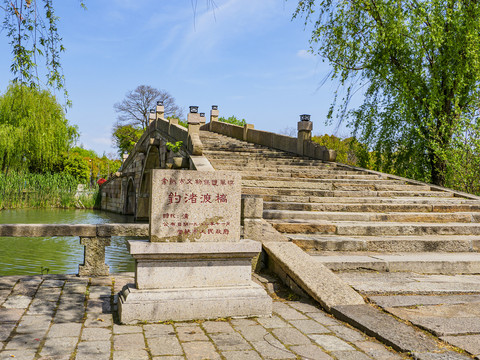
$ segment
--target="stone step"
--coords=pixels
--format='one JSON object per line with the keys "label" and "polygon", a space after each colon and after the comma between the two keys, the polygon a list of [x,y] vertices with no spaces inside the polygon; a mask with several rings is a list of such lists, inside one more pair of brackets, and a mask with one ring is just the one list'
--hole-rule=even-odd
{"label": "stone step", "polygon": [[439,252],[411,253],[387,253],[351,252],[342,254],[330,252],[321,254],[316,253],[311,255],[315,260],[334,271],[371,270],[375,271],[402,272],[412,272],[422,274],[476,274],[480,272],[480,253],[443,253]]}
{"label": "stone step", "polygon": [[262,171],[260,175],[258,171],[242,171],[242,179],[251,180],[263,180],[267,179],[291,181],[292,178],[296,179],[300,179],[307,182],[312,181],[312,182],[324,180],[339,180],[343,181],[352,180],[370,180],[393,181],[377,175],[359,174],[338,174],[338,172],[327,172],[324,174],[318,174],[314,177],[308,177],[302,172],[284,172],[280,173],[277,171]]}
{"label": "stone step", "polygon": [[418,223],[384,222],[327,221],[288,220],[284,219],[282,220],[268,220],[276,230],[282,233],[293,234],[325,234],[336,235],[359,236],[394,236],[413,235],[417,236],[424,235],[480,235],[480,224],[474,223]]}
{"label": "stone step", "polygon": [[480,219],[480,213],[476,212],[454,212],[450,213],[430,212],[392,212],[386,213],[364,212],[339,212],[317,211],[272,210],[263,210],[263,219],[286,219],[292,221],[306,221],[310,220],[319,221],[332,221],[391,222],[402,222],[407,223],[409,222],[418,223],[478,223]]}
{"label": "stone step", "polygon": [[[357,197],[361,196],[370,197],[399,197],[404,196],[411,197],[415,196],[426,197],[454,197],[453,193],[434,191],[388,191],[354,190],[350,191],[344,190],[313,190],[282,188],[259,187],[242,186],[242,194],[269,196],[276,195],[319,197]],[[310,197],[309,202],[314,202]]]}
{"label": "stone step", "polygon": [[405,203],[395,202],[383,203],[379,202],[375,203],[373,198],[371,203],[312,203],[290,202],[274,202],[264,201],[264,210],[281,210],[302,211],[355,212],[440,212],[446,213],[457,212],[480,212],[480,204],[449,204],[433,202],[427,203],[415,203],[411,202]]}
{"label": "stone step", "polygon": [[287,238],[306,251],[363,251],[386,252],[480,252],[480,236],[467,235],[463,236],[459,235],[434,235],[412,236],[350,236],[328,235],[306,234],[287,234]]}
{"label": "stone step", "polygon": [[246,159],[251,160],[256,159],[275,158],[281,158],[295,160],[312,160],[306,157],[296,157],[291,155],[287,153],[268,150],[260,149],[245,149],[241,148],[239,149],[219,150],[216,148],[213,150],[203,150],[203,154],[210,159],[227,160],[233,159],[238,160],[244,160]]}
{"label": "stone step", "polygon": [[286,166],[267,167],[263,166],[236,166],[236,165],[217,163],[219,164],[212,164],[213,167],[218,170],[225,170],[240,171],[243,173],[260,173],[281,174],[282,176],[295,177],[297,176],[305,178],[316,178],[317,176],[328,175],[363,175],[363,172],[346,170],[340,167],[324,167],[326,166],[312,168],[306,167],[295,168]]}
{"label": "stone step", "polygon": [[274,159],[270,158],[262,159],[255,159],[249,160],[239,161],[235,159],[216,159],[207,157],[212,165],[213,166],[219,165],[221,166],[226,164],[231,167],[258,167],[262,168],[274,167],[291,168],[292,170],[297,169],[303,169],[306,167],[317,167],[324,168],[322,161],[310,160],[302,160],[280,159]]}
{"label": "stone step", "polygon": [[403,182],[388,181],[371,181],[361,180],[357,181],[327,180],[321,180],[308,182],[296,180],[283,181],[269,180],[254,180],[242,179],[242,185],[248,187],[274,188],[291,189],[327,190],[345,190],[349,191],[353,190],[388,191],[430,191],[430,186],[404,184]]}
{"label": "stone step", "polygon": [[[341,205],[342,204],[407,204],[425,204],[436,205],[440,209],[444,206],[443,212],[449,212],[448,208],[459,204],[480,206],[480,202],[478,200],[474,200],[458,197],[454,197],[453,195],[445,197],[442,192],[442,197],[436,197],[430,196],[424,197],[418,196],[414,197],[404,196],[391,196],[387,197],[377,196],[371,196],[359,197],[353,196],[349,197],[323,196],[320,197],[316,196],[288,195],[263,195],[264,202],[268,202],[280,204],[284,202],[286,203],[319,204],[329,205],[333,203]],[[446,192],[445,194],[450,194]]]}

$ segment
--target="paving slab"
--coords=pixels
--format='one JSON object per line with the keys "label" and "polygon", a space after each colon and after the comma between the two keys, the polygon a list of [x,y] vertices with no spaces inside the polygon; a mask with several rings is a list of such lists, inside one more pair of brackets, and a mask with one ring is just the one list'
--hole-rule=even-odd
{"label": "paving slab", "polygon": [[363,331],[368,335],[375,337],[386,344],[401,352],[422,351],[429,351],[438,349],[433,338],[397,320],[391,316],[369,305],[345,305],[332,308],[336,317],[349,323],[353,326]]}
{"label": "paving slab", "polygon": [[369,296],[370,300],[383,307],[405,307],[419,305],[431,305],[452,304],[475,303],[480,303],[480,295],[384,295],[382,296]]}
{"label": "paving slab", "polygon": [[227,360],[261,360],[261,359],[258,353],[252,350],[246,350],[242,351],[228,351],[222,352],[222,354],[225,358]]}
{"label": "paving slab", "polygon": [[89,360],[93,359],[97,360],[109,360],[111,351],[111,343],[106,341],[83,341],[78,344],[75,360]]}
{"label": "paving slab", "polygon": [[413,353],[413,356],[415,360],[471,360],[471,357],[457,353],[457,352],[450,351],[446,351],[444,352],[439,352],[417,353]]}
{"label": "paving slab", "polygon": [[311,340],[303,334],[298,330],[294,328],[280,328],[272,330],[272,334],[284,344],[287,345],[306,345],[311,344]]}
{"label": "paving slab", "polygon": [[440,338],[450,344],[465,350],[469,353],[475,356],[480,356],[480,337],[479,333],[474,335],[470,335],[450,336],[443,336]]}
{"label": "paving slab", "polygon": [[220,354],[218,354],[214,346],[211,342],[203,341],[196,342],[192,342],[184,343],[183,346],[187,360],[217,360],[221,359]]}
{"label": "paving slab", "polygon": [[[179,341],[176,337],[172,336],[161,336],[147,339],[148,346],[153,356],[176,355],[183,355],[183,351]],[[129,334],[125,336],[130,336]]]}
{"label": "paving slab", "polygon": [[332,357],[318,347],[310,344],[311,345],[303,345],[291,346],[290,349],[292,351],[298,355],[308,359],[323,360],[329,360],[333,359]]}
{"label": "paving slab", "polygon": [[[32,360],[35,351],[40,350],[38,360],[103,359],[120,359],[131,360],[154,359],[168,360],[189,359],[253,359],[293,359],[301,357],[312,359],[333,359],[310,335],[327,335],[341,343],[353,347],[352,353],[369,354],[350,341],[364,337],[362,335],[324,312],[309,299],[292,300],[292,293],[285,288],[277,278],[265,275],[262,285],[273,289],[275,311],[273,317],[265,318],[232,319],[227,318],[216,321],[179,322],[129,325],[119,325],[114,322],[115,313],[88,313],[89,309],[84,302],[107,303],[113,300],[112,289],[112,278],[105,278],[93,283],[89,279],[64,277],[64,288],[58,288],[60,278],[46,275],[41,283],[35,278],[24,282],[22,276],[16,280],[23,284],[44,284],[47,280],[49,287],[44,287],[32,297],[29,310],[34,303],[37,309],[47,308],[58,301],[60,305],[55,317],[50,310],[36,316],[26,313],[26,309],[8,309],[0,307],[0,330],[1,359],[5,355]],[[134,277],[121,275],[121,279],[130,283]],[[387,353],[389,349],[377,342],[373,342]],[[98,287],[93,298],[89,289]],[[49,297],[48,288],[55,296]]]}

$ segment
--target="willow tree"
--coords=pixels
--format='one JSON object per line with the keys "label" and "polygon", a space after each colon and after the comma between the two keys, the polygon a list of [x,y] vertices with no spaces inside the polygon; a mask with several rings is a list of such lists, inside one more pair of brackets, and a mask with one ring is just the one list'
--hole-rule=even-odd
{"label": "willow tree", "polygon": [[77,127],[69,125],[62,107],[48,91],[41,90],[17,83],[10,86],[5,94],[0,97],[0,168],[5,174],[10,170],[29,170],[35,172],[55,171],[62,164],[62,155],[68,151],[78,137]]}
{"label": "willow tree", "polygon": [[[330,119],[336,115],[341,119],[347,119],[362,142],[368,143],[376,158],[377,167],[383,170],[443,185],[452,141],[458,133],[462,133],[462,123],[477,124],[480,95],[480,3],[476,1],[432,0],[309,0],[299,1],[294,17],[303,17],[307,23],[312,22],[314,27],[311,37],[311,50],[325,58],[332,66],[332,77],[340,81],[335,98],[345,89],[345,98],[340,104],[334,102],[330,110]],[[357,108],[349,110],[348,101],[355,90],[364,94],[363,104]]]}
{"label": "willow tree", "polygon": [[[6,34],[12,49],[12,61],[10,69],[14,76],[13,81],[37,87],[46,87],[63,91],[68,102],[63,73],[60,60],[60,54],[65,50],[62,44],[62,40],[58,32],[57,24],[59,19],[56,15],[52,0],[0,0],[0,10],[4,12],[2,27]],[[46,65],[39,68],[39,63],[42,58]],[[85,8],[84,1],[78,0],[81,6]]]}

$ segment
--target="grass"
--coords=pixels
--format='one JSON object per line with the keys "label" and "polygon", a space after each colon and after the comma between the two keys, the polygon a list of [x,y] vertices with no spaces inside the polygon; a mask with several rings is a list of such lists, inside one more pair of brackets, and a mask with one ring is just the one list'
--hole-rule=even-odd
{"label": "grass", "polygon": [[0,210],[5,209],[30,208],[92,208],[98,205],[99,192],[97,187],[90,193],[76,197],[77,187],[78,183],[75,178],[70,175],[62,173],[53,173],[39,174],[23,172],[10,172],[6,175],[0,172]]}

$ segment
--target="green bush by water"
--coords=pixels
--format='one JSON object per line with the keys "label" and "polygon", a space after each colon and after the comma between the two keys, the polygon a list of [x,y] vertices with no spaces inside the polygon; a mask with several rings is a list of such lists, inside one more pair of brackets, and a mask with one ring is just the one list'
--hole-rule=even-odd
{"label": "green bush by water", "polygon": [[52,173],[39,174],[22,172],[9,172],[8,174],[0,173],[0,210],[4,209],[25,208],[47,208],[51,207],[66,208],[93,208],[98,202],[99,192],[97,187],[90,192],[76,197],[78,182],[73,176],[65,173]]}

